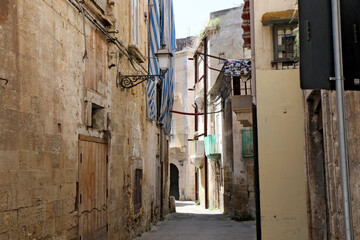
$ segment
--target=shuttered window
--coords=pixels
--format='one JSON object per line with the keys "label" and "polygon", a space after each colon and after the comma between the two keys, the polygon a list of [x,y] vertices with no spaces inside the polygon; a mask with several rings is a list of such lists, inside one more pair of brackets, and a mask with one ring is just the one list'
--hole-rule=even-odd
{"label": "shuttered window", "polygon": [[251,130],[243,130],[241,131],[242,137],[242,157],[245,158],[253,158],[254,156],[253,138],[253,131]]}
{"label": "shuttered window", "polygon": [[142,169],[136,169],[135,172],[135,177],[134,194],[134,212],[135,214],[139,212],[141,208],[142,204]]}

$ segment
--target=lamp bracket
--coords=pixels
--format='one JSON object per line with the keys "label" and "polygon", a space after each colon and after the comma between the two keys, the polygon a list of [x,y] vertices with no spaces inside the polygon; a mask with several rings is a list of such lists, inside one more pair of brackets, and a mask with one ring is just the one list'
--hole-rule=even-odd
{"label": "lamp bracket", "polygon": [[155,81],[156,78],[162,79],[163,75],[120,75],[120,84],[123,89],[129,89],[138,85],[147,80]]}

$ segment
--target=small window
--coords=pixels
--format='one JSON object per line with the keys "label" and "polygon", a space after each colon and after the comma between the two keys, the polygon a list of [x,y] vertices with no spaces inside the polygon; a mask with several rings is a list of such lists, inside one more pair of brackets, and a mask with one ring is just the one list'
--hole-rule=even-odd
{"label": "small window", "polygon": [[134,193],[134,197],[133,195],[134,203],[134,212],[135,214],[139,213],[142,206],[142,169],[136,169],[135,172],[135,176]]}
{"label": "small window", "polygon": [[139,0],[131,0],[131,10],[132,24],[131,22],[132,30],[132,43],[139,47],[140,40],[139,33]]}
{"label": "small window", "polygon": [[297,24],[276,24],[273,26],[274,42],[274,59],[273,64],[281,63],[285,66],[289,65],[294,66],[298,61],[298,60],[295,47],[296,35],[295,31],[297,27]]}

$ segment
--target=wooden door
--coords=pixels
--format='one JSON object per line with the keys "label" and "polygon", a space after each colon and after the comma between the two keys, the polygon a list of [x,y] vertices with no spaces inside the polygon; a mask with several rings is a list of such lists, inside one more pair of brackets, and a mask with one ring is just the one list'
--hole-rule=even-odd
{"label": "wooden door", "polygon": [[100,240],[107,239],[108,223],[108,209],[107,205],[108,191],[107,187],[108,185],[108,164],[107,145],[105,140],[80,136],[79,141],[79,191],[78,195],[79,217],[79,240]]}

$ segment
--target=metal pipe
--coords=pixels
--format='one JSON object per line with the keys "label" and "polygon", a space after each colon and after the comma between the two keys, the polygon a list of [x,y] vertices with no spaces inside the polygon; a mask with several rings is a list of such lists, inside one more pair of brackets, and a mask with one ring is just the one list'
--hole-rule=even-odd
{"label": "metal pipe", "polygon": [[342,49],[340,7],[340,0],[332,0],[332,13],[333,35],[334,64],[335,68],[336,94],[338,121],[339,150],[342,191],[344,216],[345,238],[347,240],[353,240],[353,233],[352,212],[350,190],[349,172],[348,163],[348,151],[346,139],[347,139],[346,132],[345,108],[344,87],[343,60]]}
{"label": "metal pipe", "polygon": [[[206,116],[207,110],[207,83],[208,71],[207,73],[208,65],[208,45],[207,47],[208,42],[208,38],[206,37],[205,36],[204,43],[204,82],[204,114],[205,112],[204,119],[204,135],[206,138],[207,134],[207,114]],[[205,156],[204,170],[205,172],[205,209],[208,209],[208,165],[208,161],[206,155]]]}
{"label": "metal pipe", "polygon": [[205,114],[203,113],[191,113],[178,111],[174,110],[170,110],[171,113],[184,115],[195,116],[202,116]]}

